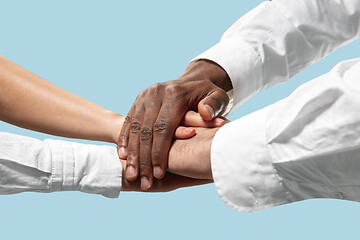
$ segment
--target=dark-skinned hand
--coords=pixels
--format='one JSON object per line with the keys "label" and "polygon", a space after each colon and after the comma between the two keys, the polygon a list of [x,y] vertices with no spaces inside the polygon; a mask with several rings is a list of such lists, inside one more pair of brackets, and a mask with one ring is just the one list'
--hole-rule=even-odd
{"label": "dark-skinned hand", "polygon": [[224,112],[229,101],[226,92],[232,89],[231,81],[225,71],[218,64],[204,60],[200,60],[189,64],[184,74],[176,80],[156,84],[150,87],[139,94],[132,106],[126,118],[119,137],[119,157],[122,159],[127,159],[127,165],[125,173],[127,181],[135,181],[140,174],[141,185],[141,189],[145,191],[149,190],[153,184],[153,176],[158,179],[162,179],[167,169],[168,155],[175,129],[179,126],[185,114],[189,110],[193,110],[198,111],[202,119],[202,124],[212,127],[218,127],[225,123],[219,119],[214,118],[219,116]]}

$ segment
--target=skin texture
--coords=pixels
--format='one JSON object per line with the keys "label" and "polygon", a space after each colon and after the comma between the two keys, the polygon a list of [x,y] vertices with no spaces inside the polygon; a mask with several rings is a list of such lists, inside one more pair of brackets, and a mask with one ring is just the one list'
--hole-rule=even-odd
{"label": "skin texture", "polygon": [[189,110],[197,110],[204,121],[210,121],[222,113],[225,109],[229,101],[226,91],[232,89],[231,81],[225,71],[215,63],[203,60],[200,60],[189,64],[184,74],[176,80],[163,83],[159,83],[147,89],[140,93],[131,108],[125,120],[119,139],[119,155],[121,159],[127,159],[127,164],[126,177],[128,181],[134,181],[140,174],[142,190],[147,190],[151,188],[153,184],[153,176],[159,180],[164,176],[167,166],[168,154],[176,127],[179,125],[185,113]]}

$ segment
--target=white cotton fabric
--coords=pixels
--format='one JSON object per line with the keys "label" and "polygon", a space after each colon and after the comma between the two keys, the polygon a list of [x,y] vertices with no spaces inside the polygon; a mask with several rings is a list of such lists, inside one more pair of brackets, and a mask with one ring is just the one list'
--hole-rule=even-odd
{"label": "white cotton fabric", "polygon": [[360,201],[360,72],[360,59],[354,59],[340,63],[330,72],[301,86],[288,97],[276,103],[226,125],[217,132],[212,144],[211,157],[214,181],[220,197],[231,207],[239,211],[248,212],[287,203],[313,198],[336,198],[356,201]]}
{"label": "white cotton fabric", "polygon": [[117,155],[116,148],[108,146],[101,146],[62,141],[58,140],[48,140],[42,141],[32,138],[8,133],[0,132],[0,194],[10,194],[19,193],[27,191],[41,192],[45,193],[59,191],[80,191],[86,193],[101,194],[104,196],[112,198],[118,197],[121,189],[122,179],[122,165]]}
{"label": "white cotton fabric", "polygon": [[313,63],[318,61],[340,47],[345,45],[359,37],[360,33],[360,0],[274,0],[263,3],[243,16],[224,33],[219,43],[192,60],[206,59],[216,62],[226,71],[232,81],[233,89],[233,101],[225,115],[232,111],[256,93],[271,86],[284,82]]}
{"label": "white cotton fabric", "polygon": [[[360,201],[359,180],[360,173],[358,143],[360,134],[359,123],[359,68],[358,60],[352,60],[340,64],[329,73],[301,87],[289,97],[275,104],[227,125],[217,132],[212,145],[212,170],[218,193],[226,203],[237,210],[246,212],[295,201],[318,197],[340,198]],[[206,59],[216,62],[227,72],[233,84],[232,103],[228,107],[228,114],[257,92],[277,84],[286,82],[288,79],[340,47],[358,38],[360,34],[360,0],[274,0],[263,3],[243,16],[225,32],[219,43],[192,60]]]}

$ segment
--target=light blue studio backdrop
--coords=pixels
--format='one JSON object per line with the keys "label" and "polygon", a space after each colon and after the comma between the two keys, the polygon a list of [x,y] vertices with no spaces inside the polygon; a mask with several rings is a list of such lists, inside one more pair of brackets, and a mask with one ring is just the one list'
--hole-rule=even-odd
{"label": "light blue studio backdrop", "polygon": [[[227,28],[242,15],[263,1],[196,1],[184,0],[179,2],[156,1],[1,1],[0,6],[1,33],[0,38],[0,54],[23,66],[57,85],[114,111],[126,114],[138,93],[152,84],[177,78],[184,70],[188,61],[216,43]],[[124,193],[117,199],[108,199],[101,196],[72,192],[64,192],[48,194],[28,193],[0,197],[0,219],[1,239],[107,239],[185,239],[348,239],[358,235],[359,203],[337,200],[310,200],[269,209],[249,214],[239,213],[226,206],[219,198],[213,184],[205,186],[183,189],[164,194]],[[287,83],[262,92],[246,103],[231,116],[232,121],[287,96],[298,86],[328,71],[339,61],[360,56],[360,41],[355,41],[310,67]],[[0,130],[44,139],[50,136],[22,129],[0,122]]]}

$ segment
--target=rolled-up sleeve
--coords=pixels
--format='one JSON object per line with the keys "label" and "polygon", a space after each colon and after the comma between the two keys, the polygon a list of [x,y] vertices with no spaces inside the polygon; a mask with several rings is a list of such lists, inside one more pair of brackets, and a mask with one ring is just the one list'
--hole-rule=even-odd
{"label": "rolled-up sleeve", "polygon": [[308,66],[324,57],[335,50],[359,37],[360,33],[360,5],[358,0],[329,1],[325,0],[298,0],[294,1],[284,0],[274,0],[270,2],[264,2],[243,16],[228,29],[217,44],[191,61],[206,59],[216,62],[226,71],[232,81],[233,91],[229,96],[233,99],[226,112],[229,113],[257,92],[277,84],[285,82],[291,77],[300,72]]}
{"label": "rolled-up sleeve", "polygon": [[122,167],[117,155],[115,147],[83,144],[58,140],[49,140],[41,141],[33,138],[7,133],[0,132],[0,194],[12,194],[30,191],[35,192],[78,191],[86,193],[101,194],[104,196],[112,198],[118,197],[121,188],[122,178]]}
{"label": "rolled-up sleeve", "polygon": [[215,185],[220,196],[229,206],[239,211],[248,212],[283,204],[314,198],[337,198],[360,202],[360,80],[360,59],[353,59],[338,64],[328,73],[301,86],[288,97],[276,103],[226,125],[217,132],[212,143],[211,158],[212,168]]}

